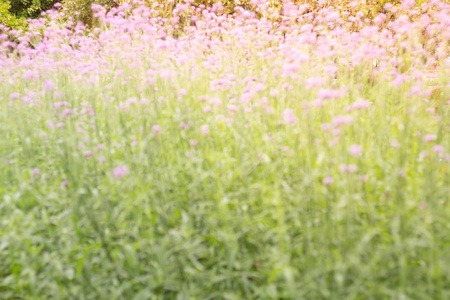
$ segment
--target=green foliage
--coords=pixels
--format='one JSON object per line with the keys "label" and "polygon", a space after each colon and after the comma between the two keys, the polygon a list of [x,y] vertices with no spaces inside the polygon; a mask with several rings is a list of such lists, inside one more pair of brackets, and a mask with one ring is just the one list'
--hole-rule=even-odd
{"label": "green foliage", "polygon": [[18,17],[14,15],[10,12],[10,5],[9,1],[4,0],[0,0],[0,24],[2,24],[10,28],[19,29],[24,27],[24,18],[22,17]]}
{"label": "green foliage", "polygon": [[94,4],[98,4],[103,6],[107,8],[110,8],[116,5],[115,1],[111,0],[64,0],[63,5],[67,10],[68,14],[73,17],[75,21],[81,21],[88,25],[92,25],[93,20],[91,6]]}
{"label": "green foliage", "polygon": [[17,16],[28,18],[35,18],[40,16],[41,12],[45,11],[52,8],[54,4],[58,2],[58,0],[10,0],[10,6],[9,11],[13,14]]}
{"label": "green foliage", "polygon": [[0,23],[10,28],[19,29],[25,29],[26,27],[25,20],[28,18],[35,18],[40,16],[41,12],[51,9],[58,0],[0,0]]}

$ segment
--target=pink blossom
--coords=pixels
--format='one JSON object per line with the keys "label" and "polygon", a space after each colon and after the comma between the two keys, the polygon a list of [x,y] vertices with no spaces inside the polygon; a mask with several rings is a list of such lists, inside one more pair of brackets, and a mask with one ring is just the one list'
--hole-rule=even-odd
{"label": "pink blossom", "polygon": [[394,148],[399,148],[400,146],[399,142],[397,140],[393,140],[395,141],[392,141],[391,146]]}
{"label": "pink blossom", "polygon": [[325,102],[321,99],[316,99],[312,102],[312,106],[317,107],[321,107],[323,106]]}
{"label": "pink blossom", "polygon": [[345,172],[352,173],[356,172],[358,168],[357,167],[356,165],[352,164],[348,165],[344,164],[342,164],[339,166],[339,170],[341,173]]}
{"label": "pink blossom", "polygon": [[354,145],[350,146],[349,150],[350,154],[354,155],[355,156],[360,156],[362,153],[362,146],[358,145]]}
{"label": "pink blossom", "polygon": [[99,162],[102,163],[106,161],[104,160],[106,160],[104,156],[100,156],[98,159]]}
{"label": "pink blossom", "polygon": [[68,186],[68,181],[63,181],[61,184],[61,186],[65,187]]}
{"label": "pink blossom", "polygon": [[120,110],[124,110],[125,111],[129,109],[129,104],[124,102],[120,102],[122,103],[119,103],[119,108]]}
{"label": "pink blossom", "polygon": [[119,178],[128,175],[129,171],[129,168],[126,166],[119,166],[114,169],[113,172],[114,177]]}
{"label": "pink blossom", "polygon": [[358,169],[356,165],[354,164],[349,164],[351,165],[347,165],[347,172],[351,173],[355,173],[357,170]]}
{"label": "pink blossom", "polygon": [[311,88],[321,86],[326,84],[327,80],[325,78],[317,77],[313,77],[308,79],[307,79],[305,83],[308,88],[311,89]]}
{"label": "pink blossom", "polygon": [[428,134],[424,136],[424,141],[429,142],[436,140],[437,136],[436,138],[436,135],[432,134]]}
{"label": "pink blossom", "polygon": [[46,80],[44,84],[44,89],[47,91],[51,91],[55,89],[55,86],[51,80]]}
{"label": "pink blossom", "polygon": [[422,159],[427,158],[425,157],[429,156],[429,152],[425,150],[426,151],[422,151],[419,155],[419,158]]}
{"label": "pink blossom", "polygon": [[189,142],[190,146],[195,147],[197,144],[197,140],[193,139],[192,138]]}
{"label": "pink blossom", "polygon": [[202,133],[202,134],[207,135],[208,135],[210,131],[209,132],[209,128],[208,125],[202,125],[200,128],[200,129]]}
{"label": "pink blossom", "polygon": [[369,101],[364,99],[360,99],[352,103],[343,110],[348,111],[349,111],[357,109],[365,109],[371,106],[372,104],[373,103]]}
{"label": "pink blossom", "polygon": [[442,153],[444,151],[444,147],[440,145],[434,145],[433,147],[433,151],[436,153]]}
{"label": "pink blossom", "polygon": [[153,125],[152,127],[152,131],[155,135],[156,134],[161,132],[161,126],[159,125]]}
{"label": "pink blossom", "polygon": [[393,7],[393,4],[389,2],[384,5],[384,9],[388,11]]}
{"label": "pink blossom", "polygon": [[334,128],[332,131],[332,132],[334,136],[338,136],[341,135],[342,131],[338,128]]}
{"label": "pink blossom", "polygon": [[275,98],[279,97],[279,91],[275,89],[271,89],[270,92],[270,96],[275,97]]}
{"label": "pink blossom", "polygon": [[337,127],[338,126],[345,124],[351,124],[353,122],[353,118],[351,116],[345,115],[341,115],[334,117],[332,121],[333,126]]}
{"label": "pink blossom", "polygon": [[323,184],[328,185],[332,184],[333,182],[333,178],[330,176],[328,176],[323,179]]}
{"label": "pink blossom", "polygon": [[347,90],[345,89],[320,89],[319,91],[318,89],[317,95],[319,99],[331,99],[343,97],[347,92]]}
{"label": "pink blossom", "polygon": [[291,109],[285,109],[283,112],[283,118],[285,123],[290,124],[295,124],[297,120],[297,118],[296,118],[293,110]]}
{"label": "pink blossom", "polygon": [[215,106],[220,106],[221,104],[221,102],[219,98],[215,97],[214,97],[210,99],[210,103]]}
{"label": "pink blossom", "polygon": [[322,124],[321,125],[323,131],[328,131],[334,128],[333,127],[330,123],[324,123]]}
{"label": "pink blossom", "polygon": [[32,170],[32,174],[35,175],[36,175],[40,174],[41,170],[39,168],[35,168]]}
{"label": "pink blossom", "polygon": [[230,105],[229,104],[228,109],[230,112],[234,112],[238,111],[238,107],[235,105]]}
{"label": "pink blossom", "polygon": [[402,9],[407,10],[411,9],[415,4],[416,1],[414,0],[403,0],[401,5],[402,7]]}

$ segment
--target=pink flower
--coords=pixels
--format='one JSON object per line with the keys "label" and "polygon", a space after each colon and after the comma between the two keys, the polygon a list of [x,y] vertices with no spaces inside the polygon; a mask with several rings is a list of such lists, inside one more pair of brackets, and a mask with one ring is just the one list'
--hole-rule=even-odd
{"label": "pink flower", "polygon": [[161,126],[159,125],[155,125],[152,127],[152,131],[155,135],[156,134],[161,132]]}
{"label": "pink flower", "polygon": [[208,135],[210,131],[209,130],[208,125],[202,125],[200,128],[200,129],[202,133],[202,134],[207,135]]}
{"label": "pink flower", "polygon": [[442,153],[444,151],[444,147],[440,145],[434,145],[433,147],[433,151],[436,153]]}
{"label": "pink flower", "polygon": [[354,102],[348,106],[343,110],[348,111],[350,111],[356,109],[365,109],[371,106],[372,104],[373,103],[365,99],[361,99]]}
{"label": "pink flower", "polygon": [[90,151],[86,151],[82,154],[86,157],[89,158],[92,156],[92,152]]}
{"label": "pink flower", "polygon": [[399,148],[400,146],[399,142],[397,140],[393,140],[395,141],[392,141],[391,146],[394,148]]}
{"label": "pink flower", "polygon": [[333,178],[330,176],[328,176],[323,179],[323,184],[328,185],[332,184],[333,182]]}
{"label": "pink flower", "polygon": [[341,164],[339,167],[339,171],[342,173],[346,172],[351,173],[353,173],[357,171],[357,166],[353,164],[348,165],[344,164]]}
{"label": "pink flower", "polygon": [[428,134],[424,136],[424,141],[429,142],[436,140],[437,136],[436,138],[436,135],[430,134]]}
{"label": "pink flower", "polygon": [[368,176],[366,175],[362,175],[361,178],[362,183],[363,182],[367,182],[368,180]]}
{"label": "pink flower", "polygon": [[64,181],[60,184],[64,187],[66,187],[68,185],[68,181]]}
{"label": "pink flower", "polygon": [[230,112],[234,112],[238,111],[238,107],[235,105],[230,105],[229,104],[228,109]]}
{"label": "pink flower", "polygon": [[135,140],[131,142],[131,146],[137,146],[138,144],[139,143]]}
{"label": "pink flower", "polygon": [[345,124],[351,124],[353,122],[353,118],[350,116],[345,115],[341,115],[333,118],[332,122],[333,126],[337,127],[338,126]]}
{"label": "pink flower", "polygon": [[401,5],[402,7],[402,9],[407,10],[411,9],[415,4],[416,1],[414,0],[403,0]]}
{"label": "pink flower", "polygon": [[210,102],[212,105],[219,106],[221,105],[221,102],[219,98],[215,97],[214,97],[210,99]]}
{"label": "pink flower", "polygon": [[329,99],[344,97],[347,91],[344,89],[321,89],[317,91],[317,97],[320,99]]}
{"label": "pink flower", "polygon": [[100,163],[106,162],[104,161],[106,160],[104,156],[100,156],[98,160]]}
{"label": "pink flower", "polygon": [[195,147],[197,144],[197,140],[193,139],[192,138],[189,142],[190,146]]}
{"label": "pink flower", "polygon": [[41,174],[39,173],[41,172],[39,168],[35,168],[32,170],[32,174],[35,175]]}
{"label": "pink flower", "polygon": [[426,151],[422,151],[419,155],[419,158],[422,159],[426,158],[429,154],[428,151],[424,150]]}
{"label": "pink flower", "polygon": [[44,89],[47,91],[51,91],[55,89],[55,86],[51,80],[46,80],[44,84]]}
{"label": "pink flower", "polygon": [[351,164],[347,166],[347,172],[351,173],[355,173],[357,170],[358,169],[356,165],[352,164]]}
{"label": "pink flower", "polygon": [[321,86],[325,84],[326,84],[327,80],[325,78],[317,77],[313,77],[308,79],[305,81],[306,86],[310,89],[314,87]]}
{"label": "pink flower", "polygon": [[291,109],[285,109],[283,112],[283,118],[285,123],[288,124],[295,124],[297,120],[297,118],[296,118],[293,110]]}
{"label": "pink flower", "polygon": [[333,127],[330,123],[323,123],[322,125],[321,123],[322,130],[325,131],[331,130]]}
{"label": "pink flower", "polygon": [[350,146],[349,150],[350,154],[354,155],[355,156],[360,156],[362,153],[362,147],[359,145],[354,145]]}
{"label": "pink flower", "polygon": [[129,171],[129,168],[126,166],[119,166],[114,169],[113,172],[114,177],[119,178],[128,175]]}

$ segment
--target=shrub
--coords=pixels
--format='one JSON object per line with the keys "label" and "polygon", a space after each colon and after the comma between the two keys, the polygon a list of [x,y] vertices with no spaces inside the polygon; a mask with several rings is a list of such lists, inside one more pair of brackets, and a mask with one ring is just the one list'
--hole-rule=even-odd
{"label": "shrub", "polygon": [[0,0],[0,24],[2,24],[10,28],[17,29],[22,28],[24,25],[24,18],[22,17],[18,17],[14,15],[10,12],[10,5],[9,1]]}
{"label": "shrub", "polygon": [[108,9],[117,5],[115,1],[111,0],[65,0],[63,3],[64,8],[66,9],[68,14],[74,18],[75,22],[80,21],[88,25],[92,25],[93,20],[91,6],[94,4],[98,4],[103,6]]}
{"label": "shrub", "polygon": [[56,2],[60,2],[57,0],[9,0],[10,5],[9,12],[16,16],[28,18],[35,18],[40,16],[41,12],[45,11],[52,8]]}

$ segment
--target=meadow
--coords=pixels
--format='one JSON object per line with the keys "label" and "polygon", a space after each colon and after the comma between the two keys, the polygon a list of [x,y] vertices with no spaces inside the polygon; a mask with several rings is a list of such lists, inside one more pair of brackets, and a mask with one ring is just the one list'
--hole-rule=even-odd
{"label": "meadow", "polygon": [[408,0],[397,6],[385,4],[385,11],[372,19],[365,18],[354,1],[352,11],[340,11],[328,6],[313,10],[286,1],[280,10],[263,1],[255,0],[251,11],[238,6],[232,14],[225,13],[220,2],[208,8],[188,1],[178,4],[168,17],[165,5],[124,4],[109,11],[95,4],[93,28],[71,21],[59,5],[29,23],[27,32],[0,26],[0,299],[355,299],[450,299],[450,82],[449,77],[450,4],[431,0],[418,7]]}

